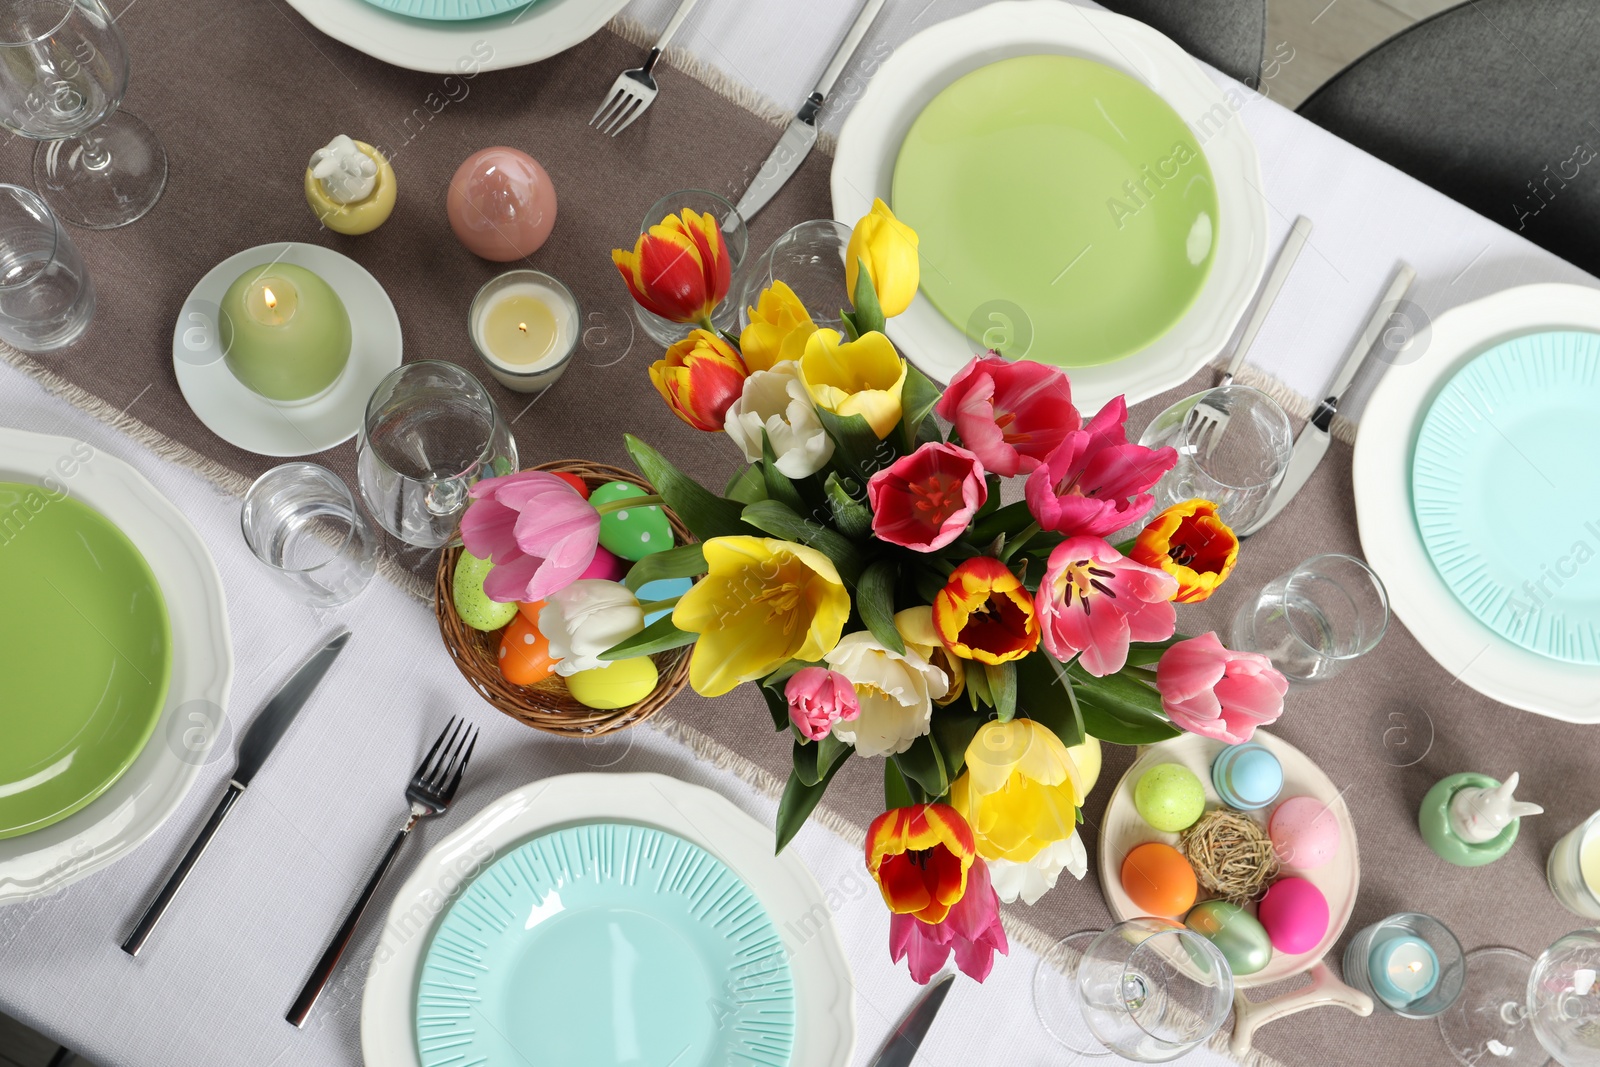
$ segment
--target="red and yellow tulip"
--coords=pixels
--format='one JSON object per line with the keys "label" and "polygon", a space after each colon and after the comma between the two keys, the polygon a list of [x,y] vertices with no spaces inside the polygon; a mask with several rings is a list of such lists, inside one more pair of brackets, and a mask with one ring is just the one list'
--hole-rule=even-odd
{"label": "red and yellow tulip", "polygon": [[1021,581],[1002,561],[989,557],[973,557],[959,564],[933,602],[934,628],[947,649],[957,657],[994,665],[1022,658],[1037,649],[1041,635],[1033,600]]}
{"label": "red and yellow tulip", "polygon": [[1238,558],[1239,544],[1237,536],[1218,516],[1217,505],[1208,500],[1194,499],[1168,507],[1145,526],[1128,555],[1134,562],[1166,571],[1178,580],[1178,591],[1172,599],[1176,603],[1195,603],[1207,599],[1229,576]]}
{"label": "red and yellow tulip", "polygon": [[967,888],[967,876],[977,852],[974,837],[965,819],[951,807],[940,803],[892,809],[875,818],[866,835],[866,865],[879,886],[885,901],[893,913],[911,915],[930,925],[940,923],[962,898]]}
{"label": "red and yellow tulip", "polygon": [[650,367],[650,379],[672,411],[687,424],[704,431],[723,431],[727,409],[740,398],[748,372],[740,354],[713,332],[696,328],[687,337],[668,348],[664,356]]}
{"label": "red and yellow tulip", "polygon": [[613,249],[612,257],[636,302],[649,311],[671,321],[709,326],[711,313],[727,295],[731,281],[731,259],[718,222],[712,214],[685,209],[678,215],[670,215],[639,237],[633,250]]}

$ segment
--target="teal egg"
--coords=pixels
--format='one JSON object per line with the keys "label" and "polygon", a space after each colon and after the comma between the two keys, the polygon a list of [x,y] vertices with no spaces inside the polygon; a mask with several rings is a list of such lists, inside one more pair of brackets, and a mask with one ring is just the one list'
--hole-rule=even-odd
{"label": "teal egg", "polygon": [[1185,918],[1185,925],[1213,943],[1225,958],[1235,976],[1245,976],[1262,970],[1270,962],[1273,951],[1269,936],[1260,922],[1244,908],[1223,900],[1210,900],[1195,906]]}
{"label": "teal egg", "polygon": [[[637,590],[636,597],[641,604],[666,600],[679,597],[690,589],[693,583],[690,578],[667,578],[646,582]],[[645,615],[644,622],[646,626],[671,613],[671,609],[661,609]]]}
{"label": "teal egg", "polygon": [[[628,560],[637,561],[645,556],[672,548],[674,544],[673,532],[665,514],[659,505],[613,511],[602,516],[599,537],[600,544],[614,554]],[[590,503],[597,505],[625,498],[648,495],[643,489],[630,483],[613,481],[594,489],[590,495]]]}
{"label": "teal egg", "polygon": [[508,624],[517,614],[517,603],[502,603],[491,600],[484,591],[483,583],[493,566],[489,559],[481,559],[463,551],[458,559],[452,579],[452,598],[458,615],[466,625],[484,632],[497,630]]}
{"label": "teal egg", "polygon": [[1204,812],[1206,799],[1204,787],[1197,776],[1179,764],[1160,764],[1143,773],[1135,786],[1134,801],[1137,812],[1151,827],[1164,832],[1178,832],[1192,825]]}

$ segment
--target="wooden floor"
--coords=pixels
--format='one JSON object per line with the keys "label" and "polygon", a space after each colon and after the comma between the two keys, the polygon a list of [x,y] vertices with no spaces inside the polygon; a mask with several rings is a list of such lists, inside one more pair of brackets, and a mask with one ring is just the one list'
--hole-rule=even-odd
{"label": "wooden floor", "polygon": [[[1463,0],[1268,0],[1269,19],[1263,89],[1285,106],[1295,107],[1328,78],[1371,48],[1416,21],[1453,6]],[[51,1067],[56,1045],[0,1014],[0,1067]],[[85,1060],[71,1059],[72,1067],[90,1067]]]}

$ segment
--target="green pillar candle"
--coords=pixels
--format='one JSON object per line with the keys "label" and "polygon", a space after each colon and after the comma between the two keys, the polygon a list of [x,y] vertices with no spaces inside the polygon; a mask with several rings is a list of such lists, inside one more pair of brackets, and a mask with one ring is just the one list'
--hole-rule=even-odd
{"label": "green pillar candle", "polygon": [[348,312],[338,295],[321,277],[309,270],[292,264],[275,263],[249,269],[229,287],[220,305],[219,332],[227,366],[243,385],[267,399],[280,402],[304,401],[325,392],[338,380],[348,362],[351,346],[351,327]]}

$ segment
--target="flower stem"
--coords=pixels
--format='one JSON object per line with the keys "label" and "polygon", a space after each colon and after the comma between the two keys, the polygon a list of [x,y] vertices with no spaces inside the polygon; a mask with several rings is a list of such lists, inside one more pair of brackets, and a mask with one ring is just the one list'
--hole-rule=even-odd
{"label": "flower stem", "polygon": [[630,508],[652,506],[663,504],[664,500],[661,496],[652,494],[647,495],[623,497],[593,505],[597,513],[603,516]]}
{"label": "flower stem", "polygon": [[1022,530],[1005,545],[1000,554],[1001,562],[1008,562],[1032,537],[1041,532],[1041,525],[1035,520]]}
{"label": "flower stem", "polygon": [[681,596],[655,601],[640,604],[640,608],[643,613],[647,615],[659,611],[667,610],[675,607]]}

